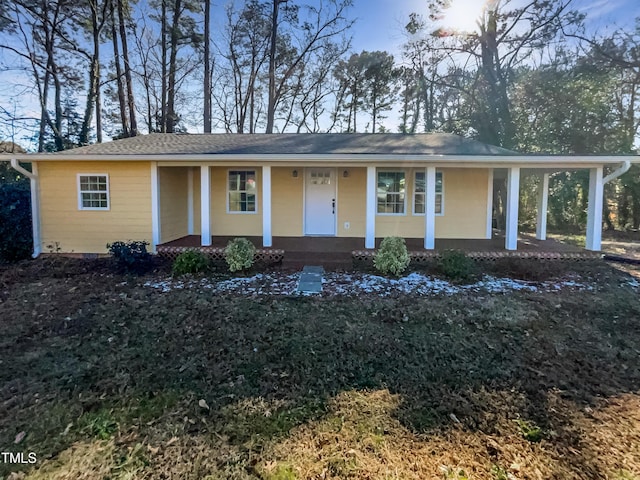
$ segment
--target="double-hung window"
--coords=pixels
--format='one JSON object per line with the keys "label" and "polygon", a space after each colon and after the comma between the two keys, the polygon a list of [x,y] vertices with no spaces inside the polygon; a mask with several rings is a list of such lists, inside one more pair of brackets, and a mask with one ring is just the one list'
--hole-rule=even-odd
{"label": "double-hung window", "polygon": [[78,174],[78,206],[79,210],[109,210],[109,182],[108,175],[104,174]]}
{"label": "double-hung window", "polygon": [[256,185],[256,174],[255,170],[230,170],[228,173],[228,211],[231,213],[255,213],[257,210],[256,198],[257,194]]}
{"label": "double-hung window", "polygon": [[[421,215],[425,214],[425,198],[426,192],[425,175],[424,171],[415,171],[414,192],[414,215]],[[435,199],[435,211],[436,215],[443,215],[444,209],[443,180],[443,176],[442,172],[436,172]]]}
{"label": "double-hung window", "polygon": [[377,214],[405,214],[406,177],[404,171],[378,171],[377,178]]}

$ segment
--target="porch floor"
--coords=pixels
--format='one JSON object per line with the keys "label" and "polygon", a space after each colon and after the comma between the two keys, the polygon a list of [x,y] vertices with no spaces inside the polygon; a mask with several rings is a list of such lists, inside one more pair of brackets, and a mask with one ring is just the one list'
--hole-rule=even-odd
{"label": "porch floor", "polygon": [[[283,266],[290,268],[299,268],[305,265],[322,265],[328,268],[349,268],[352,264],[351,252],[355,250],[364,250],[364,239],[357,237],[273,237],[272,248],[285,250]],[[457,249],[476,252],[504,252],[504,235],[500,232],[495,232],[492,239],[467,240],[457,239],[435,239],[435,252],[451,249]],[[552,240],[538,240],[529,235],[521,234],[518,240],[518,251],[553,253],[572,253],[585,252],[582,248]],[[190,235],[162,244],[163,246],[197,247],[201,245],[200,235]],[[424,240],[420,238],[405,239],[409,251],[424,251]],[[212,247],[225,247],[234,236],[212,236]],[[258,236],[247,237],[257,248],[262,248],[262,237]],[[380,244],[382,238],[376,238],[376,249]]]}

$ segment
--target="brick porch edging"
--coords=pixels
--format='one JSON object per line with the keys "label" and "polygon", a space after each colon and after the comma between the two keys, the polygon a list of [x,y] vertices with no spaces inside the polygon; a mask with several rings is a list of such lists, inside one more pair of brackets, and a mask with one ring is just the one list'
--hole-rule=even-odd
{"label": "brick porch edging", "polygon": [[[224,252],[224,248],[218,247],[196,246],[192,247],[174,246],[157,246],[157,254],[162,257],[173,261],[183,252],[195,250],[203,253],[210,257],[213,261],[225,262]],[[267,265],[277,264],[282,261],[284,254],[284,250],[278,249],[257,249],[254,258],[255,263]]]}
{"label": "brick porch edging", "polygon": [[[578,261],[598,259],[602,259],[602,254],[597,252],[533,252],[505,251],[503,252],[466,252],[466,256],[475,260],[497,260],[503,258],[516,258],[546,260],[569,260]],[[424,263],[436,259],[441,258],[443,252],[428,252],[410,251],[409,254],[411,261],[417,263]],[[353,261],[358,261],[367,262],[372,261],[376,253],[374,250],[353,250],[352,255]]]}

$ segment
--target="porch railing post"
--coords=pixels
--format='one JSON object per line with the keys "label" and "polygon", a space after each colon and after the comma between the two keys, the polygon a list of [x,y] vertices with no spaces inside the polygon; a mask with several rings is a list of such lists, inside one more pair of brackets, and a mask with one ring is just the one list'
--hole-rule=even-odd
{"label": "porch railing post", "polygon": [[599,167],[590,169],[589,183],[588,204],[587,229],[586,234],[586,249],[593,251],[601,251],[602,224],[603,204],[603,167]]}
{"label": "porch railing post", "polygon": [[200,180],[201,202],[201,246],[211,246],[212,242],[211,231],[210,206],[211,186],[210,168],[207,164],[200,167],[201,182]]}
{"label": "porch railing post", "polygon": [[424,248],[431,250],[435,248],[435,216],[436,178],[436,168],[431,166],[425,169],[425,229]]}
{"label": "porch railing post", "polygon": [[549,179],[549,173],[544,173],[540,180],[540,184],[538,193],[537,204],[536,238],[539,240],[546,240],[547,226],[548,197]]}
{"label": "porch railing post", "polygon": [[518,224],[519,193],[520,177],[520,167],[512,167],[508,169],[507,192],[506,218],[505,235],[505,250],[517,250]]}
{"label": "porch railing post", "polygon": [[263,247],[272,247],[272,222],[271,199],[271,166],[262,166],[262,202],[263,238]]}
{"label": "porch railing post", "polygon": [[367,169],[366,194],[366,221],[365,244],[365,248],[370,249],[375,248],[375,223],[376,213],[377,193],[376,166],[368,166]]}

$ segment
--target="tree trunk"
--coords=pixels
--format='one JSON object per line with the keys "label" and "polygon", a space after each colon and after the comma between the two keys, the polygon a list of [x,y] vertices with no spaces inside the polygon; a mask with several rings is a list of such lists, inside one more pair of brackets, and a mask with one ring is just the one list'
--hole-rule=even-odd
{"label": "tree trunk", "polygon": [[90,59],[89,78],[89,84],[86,99],[86,104],[84,116],[79,136],[79,144],[84,145],[89,144],[89,133],[92,116],[93,116],[94,106],[96,110],[96,132],[98,144],[102,141],[101,123],[99,105],[98,101],[99,97],[98,93],[100,86],[99,54],[101,25],[99,25],[98,10],[97,0],[93,0],[88,3],[91,10],[91,22],[93,46],[93,52]]}
{"label": "tree trunk", "polygon": [[123,4],[123,0],[117,0],[118,4],[119,29],[121,42],[125,76],[126,81],[127,99],[130,127],[129,136],[135,136],[138,134],[137,123],[135,113],[135,103],[132,80],[131,70],[129,58],[128,47]]}
{"label": "tree trunk", "polygon": [[111,9],[110,13],[111,17],[111,30],[113,45],[113,54],[116,71],[116,79],[118,100],[121,124],[122,126],[122,135],[125,137],[129,137],[129,130],[124,89],[122,68],[120,63],[120,59],[118,37],[116,27],[116,18],[114,5],[111,1]]}
{"label": "tree trunk", "polygon": [[273,6],[271,32],[270,45],[269,68],[268,103],[266,133],[269,134],[273,133],[275,113],[276,89],[275,72],[276,50],[278,23],[278,15],[279,5],[282,0],[273,0]]}
{"label": "tree trunk", "polygon": [[175,98],[177,59],[177,55],[179,36],[179,24],[182,6],[182,0],[175,0],[173,7],[173,13],[169,52],[169,71],[167,93],[167,108],[166,133],[174,133],[176,124],[178,119],[175,109]]}
{"label": "tree trunk", "polygon": [[169,0],[161,0],[161,76],[162,74],[161,83],[161,97],[160,101],[161,105],[160,124],[160,131],[163,133],[167,132],[167,9],[166,2]]}
{"label": "tree trunk", "polygon": [[211,0],[205,0],[204,17],[204,133],[211,133],[212,126],[211,123],[211,117],[212,113],[211,108],[211,81],[210,48],[210,12]]}

